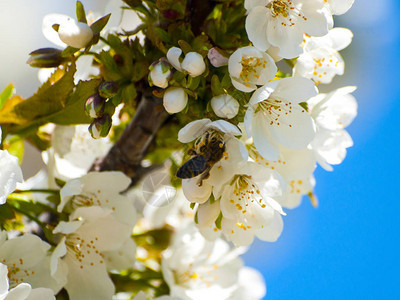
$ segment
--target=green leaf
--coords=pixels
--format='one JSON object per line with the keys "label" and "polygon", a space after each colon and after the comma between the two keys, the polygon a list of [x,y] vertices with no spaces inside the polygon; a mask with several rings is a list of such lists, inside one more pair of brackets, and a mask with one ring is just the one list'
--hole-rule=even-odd
{"label": "green leaf", "polygon": [[162,41],[167,43],[171,43],[171,39],[168,33],[164,30],[158,27],[155,27],[154,30],[155,32]]}
{"label": "green leaf", "polygon": [[213,75],[211,79],[211,89],[213,96],[217,96],[225,93],[217,75]]}
{"label": "green leaf", "polygon": [[86,23],[87,25],[86,15],[83,4],[79,1],[77,1],[76,4],[76,15],[78,22]]}
{"label": "green leaf", "polygon": [[7,100],[10,99],[13,94],[14,90],[14,86],[11,84],[9,84],[3,91],[0,95],[0,109],[2,109]]}
{"label": "green leaf", "polygon": [[99,60],[103,63],[104,67],[102,73],[103,76],[105,80],[110,81],[117,81],[121,79],[121,75],[117,64],[109,52],[103,51],[98,55]]}
{"label": "green leaf", "polygon": [[72,91],[74,87],[74,74],[76,70],[76,66],[73,62],[67,69],[59,69],[53,73],[47,82],[43,84],[33,96],[25,100],[24,100],[17,96],[11,98],[10,104],[7,103],[1,111],[0,109],[0,123],[7,123],[16,124],[24,126],[30,126],[49,115],[50,115],[65,108],[68,96]]}
{"label": "green leaf", "polygon": [[101,81],[100,79],[93,79],[88,81],[80,81],[77,86],[74,92],[70,94],[66,102],[66,106],[64,109],[60,110],[49,116],[45,123],[50,122],[61,125],[88,124],[93,120],[87,116],[84,110],[84,105],[88,97],[95,93]]}
{"label": "green leaf", "polygon": [[94,35],[99,34],[104,28],[108,22],[111,16],[111,14],[107,14],[109,15],[103,16],[103,17],[99,19],[91,25],[90,24],[90,28],[92,29]]}

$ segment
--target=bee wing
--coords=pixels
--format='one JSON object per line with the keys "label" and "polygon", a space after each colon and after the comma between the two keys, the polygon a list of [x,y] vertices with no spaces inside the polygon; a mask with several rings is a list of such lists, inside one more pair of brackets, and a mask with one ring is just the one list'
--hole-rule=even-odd
{"label": "bee wing", "polygon": [[201,155],[200,155],[190,159],[181,166],[178,170],[176,176],[180,178],[185,179],[195,177],[204,172],[207,168],[207,161],[205,157]]}

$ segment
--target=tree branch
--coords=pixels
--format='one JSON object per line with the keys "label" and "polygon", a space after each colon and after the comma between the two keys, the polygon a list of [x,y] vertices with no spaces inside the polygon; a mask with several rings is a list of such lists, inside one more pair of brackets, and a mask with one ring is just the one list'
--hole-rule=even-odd
{"label": "tree branch", "polygon": [[211,12],[215,4],[215,0],[189,0],[188,3],[190,10],[190,19],[189,19],[193,33],[196,35],[200,35],[204,28],[203,29],[204,22],[207,17]]}
{"label": "tree branch", "polygon": [[148,168],[143,168],[140,164],[146,153],[157,132],[161,126],[169,116],[162,104],[162,100],[151,95],[144,95],[138,106],[135,116],[126,128],[117,142],[113,146],[105,157],[95,162],[90,170],[99,171],[116,170],[121,171],[132,179],[132,184],[137,183],[144,174],[148,172]]}

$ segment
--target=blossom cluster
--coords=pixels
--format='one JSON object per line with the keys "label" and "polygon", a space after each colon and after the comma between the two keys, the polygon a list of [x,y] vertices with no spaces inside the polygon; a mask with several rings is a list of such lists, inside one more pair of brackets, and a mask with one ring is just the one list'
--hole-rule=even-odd
{"label": "blossom cluster", "polygon": [[[181,0],[172,8],[162,1],[154,6],[154,1],[136,2],[111,0],[104,17],[92,12],[86,15],[81,3],[77,1],[77,19],[61,14],[47,15],[43,21],[43,32],[46,38],[60,48],[44,48],[32,52],[28,64],[40,68],[39,77],[43,84],[35,97],[47,100],[46,89],[54,89],[50,96],[69,90],[61,106],[71,113],[65,118],[56,119],[62,112],[51,112],[48,122],[41,122],[46,112],[38,113],[40,118],[16,124],[26,130],[24,126],[41,123],[31,140],[40,140],[41,155],[46,168],[25,181],[9,133],[23,134],[13,127],[4,126],[0,156],[0,219],[5,221],[0,230],[0,299],[54,299],[68,295],[70,300],[147,299],[262,299],[267,292],[261,273],[244,265],[241,257],[256,238],[270,242],[276,241],[282,233],[284,216],[300,204],[303,196],[308,196],[315,207],[318,203],[314,192],[316,164],[328,171],[343,161],[353,142],[346,129],[357,115],[357,103],[352,94],[356,88],[349,85],[326,93],[318,92],[321,85],[331,83],[335,76],[344,74],[344,61],[339,52],[351,43],[352,33],[347,28],[333,28],[333,16],[345,13],[353,4],[353,0],[232,0],[231,6],[218,5],[214,10],[229,11],[235,25],[242,28],[245,36],[230,36],[224,44],[222,36],[210,30],[212,23],[197,37],[172,19],[186,20],[179,7]],[[123,150],[114,151],[122,137],[121,132],[135,122],[145,97],[161,103],[146,122],[162,111],[166,116],[157,135],[144,125],[137,128],[153,139],[148,141],[122,141],[132,145],[145,144],[140,163],[130,167]],[[123,167],[92,172],[99,160],[114,153]],[[136,29],[131,32],[123,28],[121,8],[137,17]],[[172,22],[164,30],[154,21],[155,15],[165,23]],[[214,11],[206,20],[224,23]],[[12,121],[12,115],[0,107],[0,115]],[[142,171],[139,185],[132,173]],[[66,83],[71,69],[70,83]]]}

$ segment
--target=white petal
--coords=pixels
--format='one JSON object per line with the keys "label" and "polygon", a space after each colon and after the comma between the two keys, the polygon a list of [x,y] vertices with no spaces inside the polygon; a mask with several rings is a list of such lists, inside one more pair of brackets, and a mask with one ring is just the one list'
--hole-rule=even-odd
{"label": "white petal", "polygon": [[249,229],[243,229],[242,227],[238,226],[236,222],[232,220],[225,218],[223,218],[221,224],[222,230],[227,239],[233,242],[236,247],[241,246],[247,246],[251,244],[253,242],[254,238],[254,231]]}
{"label": "white petal", "polygon": [[279,48],[279,56],[286,58],[294,58],[300,55],[304,51],[300,46],[303,39],[303,33],[298,26],[284,26],[281,24],[282,18],[280,17],[269,19],[267,26],[267,34],[269,42],[274,46]]}
{"label": "white petal", "polygon": [[330,0],[329,2],[333,14],[338,15],[344,14],[345,13],[350,9],[354,2],[354,0]]}
{"label": "white petal", "polygon": [[356,100],[350,93],[355,90],[355,87],[345,87],[336,90],[330,93],[317,104],[313,107],[312,114],[318,125],[323,128],[330,130],[335,130],[344,128],[348,126],[354,119],[357,114],[357,110],[358,106]]}
{"label": "white petal", "polygon": [[169,62],[176,70],[181,71],[183,71],[182,70],[181,64],[179,60],[181,53],[182,55],[182,51],[181,49],[176,47],[173,47],[169,49],[166,56]]}
{"label": "white petal", "polygon": [[269,12],[265,6],[257,6],[251,9],[246,19],[245,27],[250,41],[252,42],[255,47],[262,51],[266,51],[271,45],[267,38],[267,20],[265,16]]}
{"label": "white petal", "polygon": [[77,48],[81,48],[85,47],[91,41],[93,37],[93,33],[90,27],[86,23],[78,22],[77,23],[74,19],[70,19],[65,22],[62,22],[59,27],[58,32],[60,38],[63,42],[72,47]]}
{"label": "white petal", "polygon": [[7,273],[8,275],[8,267],[5,265],[1,263],[0,264],[0,296],[6,294],[8,291],[9,287],[8,278]]}
{"label": "white petal", "polygon": [[331,39],[332,44],[332,48],[338,51],[339,51],[345,48],[351,43],[353,36],[353,34],[349,29],[336,27],[331,30],[328,34],[330,39]]}
{"label": "white petal", "polygon": [[105,268],[105,264],[98,263],[87,267],[85,266],[81,269],[78,264],[73,264],[72,261],[69,265],[68,281],[65,287],[70,298],[74,300],[86,300],[90,299],[103,300],[110,300],[116,291],[113,283],[109,277]]}
{"label": "white petal", "polygon": [[230,123],[224,120],[216,120],[218,121],[214,121],[206,125],[207,128],[213,128],[225,133],[231,134],[236,136],[242,134],[240,130],[237,126]]}
{"label": "white petal", "polygon": [[182,143],[188,143],[192,141],[200,136],[206,131],[207,131],[207,126],[205,126],[212,122],[211,121],[210,119],[200,119],[202,120],[198,120],[191,122],[181,129],[178,133],[178,140]]}
{"label": "white petal", "polygon": [[29,295],[26,300],[55,300],[54,292],[50,289],[46,288],[34,288]]}
{"label": "white petal", "polygon": [[280,82],[280,80],[275,80],[261,87],[255,91],[249,101],[249,106],[253,106],[258,103],[263,101],[269,98],[270,96],[274,91],[277,87]]}
{"label": "white petal", "polygon": [[299,103],[307,100],[312,97],[316,96],[318,92],[317,88],[315,86],[314,82],[308,79],[300,77],[288,77],[276,81],[276,87],[270,97],[274,99],[281,100],[286,100],[285,102]]}
{"label": "white petal", "polygon": [[253,116],[252,125],[252,133],[254,144],[258,151],[265,159],[272,160],[278,160],[279,154],[279,149],[277,143],[275,142],[271,132],[270,126],[264,117],[263,113],[257,113]]}
{"label": "white petal", "polygon": [[277,212],[275,212],[274,217],[272,221],[269,225],[264,227],[263,229],[257,230],[256,236],[260,239],[264,241],[274,242],[278,239],[281,234],[283,230],[283,221],[281,215]]}
{"label": "white petal", "polygon": [[317,2],[313,0],[303,0],[302,12],[307,20],[300,18],[298,19],[302,21],[302,27],[304,32],[311,36],[322,36],[327,34],[329,29],[332,27],[333,21],[332,17],[328,10],[323,6],[322,1]]}
{"label": "white petal", "polygon": [[203,74],[206,68],[203,57],[198,53],[196,52],[190,52],[188,53],[187,53],[181,65],[182,69],[183,69],[188,72],[190,76],[195,77],[199,76],[199,75]]}
{"label": "white petal", "polygon": [[18,158],[12,155],[6,150],[0,150],[0,171],[1,169],[0,178],[0,205],[5,203],[7,196],[15,190],[17,182],[23,183],[22,170],[18,163]]}
{"label": "white petal", "polygon": [[30,293],[32,288],[31,287],[28,283],[22,283],[20,284],[9,291],[9,292],[4,299],[5,300],[23,300],[27,299],[27,298]]}
{"label": "white petal", "polygon": [[209,227],[213,225],[218,217],[220,213],[220,209],[219,204],[217,201],[212,204],[211,205],[209,201],[205,203],[201,205],[200,204],[197,211],[198,217],[198,223],[199,227]]}
{"label": "white petal", "polygon": [[197,183],[201,175],[200,175],[193,178],[187,179],[183,179],[182,182],[182,189],[184,194],[188,201],[189,201],[193,203],[205,203],[209,198],[211,194],[212,190],[212,186],[208,184],[204,179],[201,186],[200,187]]}
{"label": "white petal", "polygon": [[[314,122],[310,115],[303,109],[299,106],[300,107],[292,107],[291,112],[287,115],[278,119],[278,122],[274,122],[270,129],[275,140],[279,143],[288,148],[295,149],[302,149],[306,147],[313,139],[315,135],[316,130]],[[256,149],[262,154],[258,148]],[[278,160],[276,159],[270,159],[273,160]]]}
{"label": "white petal", "polygon": [[253,7],[260,6],[266,6],[267,2],[266,0],[245,0],[244,5],[245,9],[248,10],[252,9]]}

